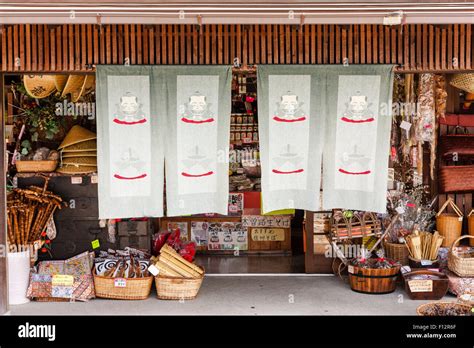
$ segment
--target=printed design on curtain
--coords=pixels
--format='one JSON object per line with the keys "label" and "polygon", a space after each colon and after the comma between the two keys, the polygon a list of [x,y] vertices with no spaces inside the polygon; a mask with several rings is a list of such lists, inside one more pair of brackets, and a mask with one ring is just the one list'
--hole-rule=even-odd
{"label": "printed design on curtain", "polygon": [[210,123],[215,121],[211,109],[211,103],[207,102],[207,97],[197,90],[194,94],[189,97],[189,101],[183,105],[180,106],[180,115],[181,121],[186,123],[197,124]]}
{"label": "printed design on curtain", "polygon": [[150,195],[151,189],[150,175],[151,167],[151,133],[150,122],[146,122],[146,115],[150,115],[150,80],[149,76],[138,75],[140,76],[107,76],[109,115],[110,124],[109,129],[110,176],[111,184],[110,193],[112,197],[123,197],[146,196]]}
{"label": "printed design on curtain", "polygon": [[140,155],[136,149],[129,146],[121,155],[119,160],[115,162],[117,171],[114,175],[115,178],[122,180],[134,180],[146,178],[147,174],[144,168],[145,168],[146,162],[140,159]]}
{"label": "printed design on curtain", "polygon": [[378,174],[374,172],[377,141],[377,111],[379,107],[380,76],[376,75],[339,75],[337,115],[344,115],[337,120],[336,131],[336,150],[335,157],[336,161],[335,188],[340,189],[358,191],[372,192],[374,188],[374,176]]}
{"label": "printed design on curtain", "polygon": [[139,98],[131,92],[127,92],[120,97],[120,103],[115,106],[117,110],[114,116],[113,122],[118,124],[125,125],[132,125],[145,123],[146,121],[145,113],[141,110],[143,105],[139,102]]}
{"label": "printed design on curtain", "polygon": [[216,176],[217,164],[217,151],[218,117],[219,75],[177,75],[177,84],[177,150],[178,194],[182,195],[186,194],[207,193],[217,192],[217,180]]}
{"label": "printed design on curtain", "polygon": [[370,109],[373,104],[368,102],[368,96],[360,95],[360,91],[357,91],[355,95],[350,96],[350,100],[346,104],[346,109],[341,120],[345,122],[354,123],[366,123],[375,121],[373,112]]}
{"label": "printed design on curtain", "polygon": [[307,119],[307,114],[302,108],[304,103],[299,100],[298,96],[291,91],[289,91],[282,95],[279,102],[277,104],[277,109],[273,118],[276,122],[299,122],[303,121]]}
{"label": "printed design on curtain", "polygon": [[306,189],[307,183],[308,150],[309,144],[309,104],[311,89],[311,75],[269,75],[269,110],[271,117],[269,121],[269,190]]}

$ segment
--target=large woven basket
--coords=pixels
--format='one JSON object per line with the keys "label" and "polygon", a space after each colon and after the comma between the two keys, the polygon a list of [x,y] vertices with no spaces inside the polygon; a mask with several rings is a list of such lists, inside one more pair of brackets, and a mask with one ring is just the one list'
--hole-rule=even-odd
{"label": "large woven basket", "polygon": [[474,191],[474,165],[460,165],[458,166],[441,166],[439,172],[439,189],[441,193],[458,192],[465,192]]}
{"label": "large woven basket", "polygon": [[457,253],[454,249],[456,247],[460,240],[467,238],[474,239],[474,236],[466,235],[462,236],[455,240],[450,249],[448,255],[448,266],[449,270],[461,277],[474,277],[474,256],[468,255],[464,256]]}
{"label": "large woven basket", "polygon": [[418,307],[416,311],[419,316],[429,316],[431,315],[426,312],[434,306],[437,306],[444,310],[452,308],[457,308],[462,309],[466,316],[472,315],[471,314],[471,308],[473,308],[469,305],[453,302],[433,302],[429,303],[423,304]]}
{"label": "large woven basket", "polygon": [[472,73],[464,73],[462,74],[455,74],[451,80],[450,83],[452,86],[470,93],[474,93],[474,74]]}
{"label": "large woven basket", "polygon": [[55,171],[58,164],[58,161],[54,160],[44,160],[38,161],[30,160],[24,161],[17,161],[15,162],[17,171],[20,172],[53,172]]}
{"label": "large woven basket", "polygon": [[[449,198],[444,204],[439,211],[436,216],[436,222],[437,230],[444,238],[442,245],[444,247],[451,247],[455,240],[461,236],[463,215],[459,208],[458,208],[452,199],[453,198]],[[455,213],[443,213],[449,204],[452,207]]]}
{"label": "large woven basket", "polygon": [[157,294],[157,298],[164,300],[188,300],[193,299],[197,296],[201,286],[204,278],[204,274],[199,278],[183,278],[171,277],[159,276],[155,277],[155,282]]}
{"label": "large woven basket", "polygon": [[115,278],[110,277],[98,276],[94,271],[94,280],[96,297],[103,298],[127,300],[142,300],[148,298],[151,291],[151,287],[153,282],[153,276],[151,276],[140,278],[124,278],[127,286],[120,287],[115,286]]}
{"label": "large woven basket", "polygon": [[387,242],[385,241],[383,245],[384,247],[386,257],[393,260],[398,262],[402,265],[408,265],[409,261],[409,252],[407,247],[406,244],[393,243]]}
{"label": "large woven basket", "polygon": [[[468,231],[469,235],[474,236],[474,217],[473,212],[474,214],[474,208],[468,215]],[[472,246],[474,246],[474,239],[470,239],[469,241],[469,245]]]}

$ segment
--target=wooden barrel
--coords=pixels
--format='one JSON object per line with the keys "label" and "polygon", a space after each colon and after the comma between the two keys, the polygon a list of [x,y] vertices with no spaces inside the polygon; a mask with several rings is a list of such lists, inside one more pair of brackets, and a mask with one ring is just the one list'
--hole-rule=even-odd
{"label": "wooden barrel", "polygon": [[387,294],[393,292],[396,287],[396,280],[401,267],[399,266],[387,269],[362,268],[355,266],[349,266],[349,278],[351,289],[356,292],[371,294]]}

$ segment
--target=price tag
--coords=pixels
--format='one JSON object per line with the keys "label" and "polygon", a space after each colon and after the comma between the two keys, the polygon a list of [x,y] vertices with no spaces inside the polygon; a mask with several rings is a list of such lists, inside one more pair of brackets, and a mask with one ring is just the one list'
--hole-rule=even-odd
{"label": "price tag", "polygon": [[72,176],[71,179],[71,184],[82,184],[82,177],[80,176]]}
{"label": "price tag", "polygon": [[97,240],[93,240],[92,243],[91,241],[92,249],[96,249],[100,248],[100,243],[98,239],[95,239]]}
{"label": "price tag", "polygon": [[284,241],[285,239],[285,230],[280,228],[252,228],[251,231],[251,237],[253,241]]}
{"label": "price tag", "polygon": [[421,260],[421,265],[426,266],[432,265],[433,263],[432,261],[428,260]]}
{"label": "price tag", "polygon": [[95,174],[91,176],[91,184],[97,184],[98,182],[98,175],[95,175]]}
{"label": "price tag", "polygon": [[395,209],[398,214],[404,214],[405,212],[405,211],[404,207],[400,206],[396,208]]}
{"label": "price tag", "polygon": [[409,283],[408,284],[411,292],[432,292],[433,290],[433,281],[431,280],[411,280],[407,282]]}
{"label": "price tag", "polygon": [[351,265],[349,265],[348,268],[348,273],[353,274],[354,274],[354,267]]}
{"label": "price tag", "polygon": [[407,133],[409,131],[412,125],[411,123],[406,121],[402,121],[400,125],[400,128],[404,129]]}
{"label": "price tag", "polygon": [[402,266],[401,269],[401,273],[403,274],[411,272],[411,267],[409,266]]}
{"label": "price tag", "polygon": [[157,276],[159,274],[159,270],[155,265],[151,265],[148,267],[148,271],[154,276]]}
{"label": "price tag", "polygon": [[463,219],[463,217],[459,217],[458,220],[458,221],[462,221]]}
{"label": "price tag", "polygon": [[74,277],[71,275],[56,274],[52,276],[52,286],[73,286],[74,282]]}
{"label": "price tag", "polygon": [[114,285],[115,287],[124,288],[126,287],[127,282],[125,278],[118,278],[114,279]]}

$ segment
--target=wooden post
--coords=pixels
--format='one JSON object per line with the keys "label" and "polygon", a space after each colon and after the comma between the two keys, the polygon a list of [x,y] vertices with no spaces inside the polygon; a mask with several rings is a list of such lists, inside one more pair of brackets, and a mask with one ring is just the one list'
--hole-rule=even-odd
{"label": "wooden post", "polygon": [[5,137],[4,126],[5,122],[4,113],[4,75],[0,73],[0,91],[1,95],[0,102],[0,132],[2,135],[2,142],[0,148],[0,172],[2,184],[0,186],[0,316],[8,311],[8,287],[7,268],[6,255],[7,257],[6,236],[6,179],[5,156]]}
{"label": "wooden post", "polygon": [[310,211],[305,211],[305,235],[304,237],[306,242],[305,261],[305,273],[316,273],[314,261],[314,212]]}

